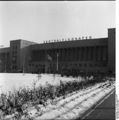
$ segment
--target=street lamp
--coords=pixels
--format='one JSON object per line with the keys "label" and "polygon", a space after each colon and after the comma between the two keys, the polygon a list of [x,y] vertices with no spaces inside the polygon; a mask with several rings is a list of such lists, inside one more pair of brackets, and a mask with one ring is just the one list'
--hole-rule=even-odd
{"label": "street lamp", "polygon": [[59,53],[57,53],[57,73],[58,71],[58,61]]}
{"label": "street lamp", "polygon": [[7,65],[6,67],[7,61],[7,54],[5,54],[5,72],[6,74],[6,69]]}

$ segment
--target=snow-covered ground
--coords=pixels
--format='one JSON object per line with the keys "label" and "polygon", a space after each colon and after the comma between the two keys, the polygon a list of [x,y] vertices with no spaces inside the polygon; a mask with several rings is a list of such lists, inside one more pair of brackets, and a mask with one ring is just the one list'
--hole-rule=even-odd
{"label": "snow-covered ground", "polygon": [[[44,106],[40,104],[26,108],[25,110],[24,108],[24,113],[27,113],[22,116],[21,120],[28,119],[26,118],[31,118],[34,120],[55,119],[53,120],[60,119],[74,119],[81,116],[84,112],[91,108],[93,105],[114,89],[114,83],[107,80],[106,82],[96,84],[90,87],[85,88],[81,90],[70,93],[64,97],[62,96],[52,101],[53,100],[50,100],[48,101],[46,106]],[[33,81],[36,81],[37,82],[37,86],[41,85],[43,86],[47,85],[47,83],[54,85],[56,85],[60,84],[60,80],[64,82],[66,82],[76,80],[80,81],[84,80],[84,79],[80,77],[76,78],[68,77],[61,77],[60,75],[44,74],[39,75],[37,74],[21,74],[1,73],[0,76],[0,93],[2,92],[6,92],[10,91],[14,89],[18,89],[20,87],[32,87],[33,83]],[[6,116],[5,115],[5,120],[10,120],[14,119],[15,114],[10,115]]]}
{"label": "snow-covered ground", "polygon": [[[74,91],[76,92],[68,94],[64,99],[63,97],[58,100],[58,98],[53,101],[53,103],[50,103],[46,106],[40,105],[36,105],[32,107],[28,107],[25,111],[26,114],[27,112],[27,116],[23,115],[21,119],[21,120],[25,120],[24,119],[28,120],[28,118],[32,118],[34,120],[48,120],[50,119],[55,120],[60,119],[58,120],[65,119],[75,119],[82,116],[83,113],[89,109],[101,99],[105,96],[111,92],[112,92],[115,87],[113,82],[112,81],[111,85],[109,81],[107,81],[103,83],[99,83],[91,87],[77,91]],[[5,120],[7,119],[8,120],[12,119],[14,115],[10,115],[5,117],[7,118]]]}
{"label": "snow-covered ground", "polygon": [[[58,119],[74,119],[81,116],[81,115],[103,97],[114,89],[114,85],[108,86],[109,84],[109,82],[104,82],[106,83],[101,83],[88,88],[74,93],[74,94],[68,96],[64,99],[62,99],[54,104],[50,104],[45,107],[41,107],[39,104],[38,106],[30,109],[28,109],[29,116],[33,118],[35,120],[53,119],[55,120]],[[37,108],[39,106],[40,110],[41,111],[37,111]],[[23,118],[24,120],[24,117]]]}
{"label": "snow-covered ground", "polygon": [[11,91],[15,89],[19,89],[21,87],[32,87],[34,81],[38,82],[37,83],[37,86],[36,87],[40,85],[45,86],[47,82],[48,83],[54,85],[58,85],[60,82],[60,80],[64,82],[76,80],[81,81],[84,79],[80,77],[76,78],[68,77],[61,77],[60,75],[46,74],[39,74],[41,75],[35,74],[31,74],[15,73],[0,73],[0,94],[4,92],[6,92]]}

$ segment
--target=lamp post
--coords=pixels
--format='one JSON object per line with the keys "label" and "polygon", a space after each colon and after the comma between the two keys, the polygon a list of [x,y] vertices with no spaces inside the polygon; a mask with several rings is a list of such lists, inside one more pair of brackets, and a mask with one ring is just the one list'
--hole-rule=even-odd
{"label": "lamp post", "polygon": [[59,54],[57,52],[57,66],[56,67],[58,73],[58,60]]}
{"label": "lamp post", "polygon": [[23,56],[23,75],[25,72],[25,53]]}
{"label": "lamp post", "polygon": [[7,55],[5,53],[5,74],[6,72],[6,67],[7,59]]}

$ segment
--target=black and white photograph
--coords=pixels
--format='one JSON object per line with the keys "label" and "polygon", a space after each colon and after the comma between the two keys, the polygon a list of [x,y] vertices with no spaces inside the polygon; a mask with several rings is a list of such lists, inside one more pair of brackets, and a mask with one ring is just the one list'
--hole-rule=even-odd
{"label": "black and white photograph", "polygon": [[119,117],[116,110],[116,77],[116,25],[116,1],[0,1],[0,120],[115,120]]}

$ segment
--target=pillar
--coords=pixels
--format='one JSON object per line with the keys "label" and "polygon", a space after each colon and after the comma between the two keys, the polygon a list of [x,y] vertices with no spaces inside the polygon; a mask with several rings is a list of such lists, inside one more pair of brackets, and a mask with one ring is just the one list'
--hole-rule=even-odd
{"label": "pillar", "polygon": [[115,72],[115,36],[116,32],[115,34],[115,28],[111,28],[113,29],[108,29],[108,70],[111,71]]}

